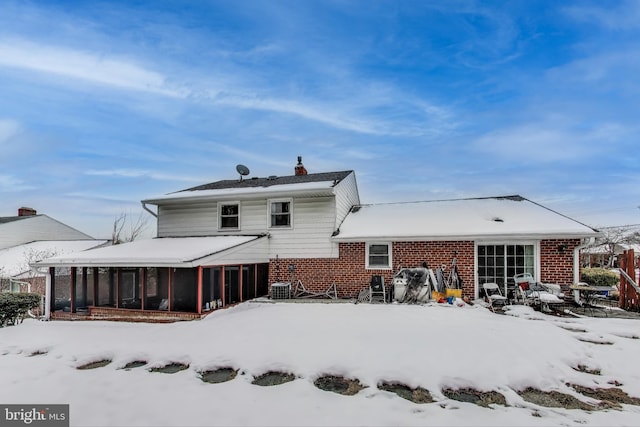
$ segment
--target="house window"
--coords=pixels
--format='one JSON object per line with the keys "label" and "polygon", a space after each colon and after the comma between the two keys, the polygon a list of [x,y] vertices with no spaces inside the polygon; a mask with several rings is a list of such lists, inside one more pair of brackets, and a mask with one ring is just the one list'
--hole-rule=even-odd
{"label": "house window", "polygon": [[501,288],[503,295],[509,295],[515,285],[514,276],[517,274],[527,273],[536,278],[535,267],[535,246],[532,244],[503,244],[493,245],[478,245],[477,250],[478,282],[480,284],[493,282],[498,284]]}
{"label": "house window", "polygon": [[391,243],[371,243],[366,245],[366,267],[370,269],[390,269],[392,265],[391,254]]}
{"label": "house window", "polygon": [[291,218],[292,210],[292,204],[291,200],[275,200],[270,202],[270,227],[282,227],[284,228],[291,227],[292,223],[292,216]]}
{"label": "house window", "polygon": [[219,229],[239,229],[239,203],[227,203],[223,204],[220,204],[219,217]]}

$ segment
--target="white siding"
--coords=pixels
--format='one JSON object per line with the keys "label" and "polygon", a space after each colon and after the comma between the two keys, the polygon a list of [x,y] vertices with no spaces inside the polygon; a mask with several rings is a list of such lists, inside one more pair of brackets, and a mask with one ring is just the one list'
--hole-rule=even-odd
{"label": "white siding", "polygon": [[338,253],[337,246],[331,242],[331,236],[336,227],[335,208],[335,198],[331,197],[321,198],[296,198],[293,202],[293,229],[270,229],[270,257],[274,259],[276,255],[281,258],[337,257]]}
{"label": "white siding", "polygon": [[338,228],[342,222],[354,205],[360,204],[358,189],[354,172],[352,172],[336,186],[336,223]]}
{"label": "white siding", "polygon": [[214,201],[194,203],[186,203],[178,205],[169,205],[159,206],[158,211],[158,237],[179,237],[202,236],[209,236],[217,234],[217,203]]}
{"label": "white siding", "polygon": [[36,241],[49,240],[81,240],[92,239],[92,237],[45,215],[39,215],[18,219],[13,221],[0,224],[0,249]]}
{"label": "white siding", "polygon": [[[293,228],[289,229],[268,228],[269,213],[267,200],[241,200],[240,217],[240,230],[232,234],[245,234],[254,235],[270,232],[269,245],[269,254],[272,259],[277,255],[282,258],[287,257],[301,258],[306,257],[328,257],[337,256],[337,244],[332,243],[330,238],[337,225],[335,216],[336,204],[334,197],[293,198]],[[217,205],[215,201],[160,206],[158,212],[158,237],[213,236],[219,234],[230,234],[217,230]]]}

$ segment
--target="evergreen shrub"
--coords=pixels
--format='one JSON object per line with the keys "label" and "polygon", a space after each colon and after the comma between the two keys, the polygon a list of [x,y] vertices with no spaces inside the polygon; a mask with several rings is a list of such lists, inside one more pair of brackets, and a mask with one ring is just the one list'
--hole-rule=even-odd
{"label": "evergreen shrub", "polygon": [[7,325],[15,325],[22,322],[29,310],[39,307],[41,299],[40,294],[30,293],[0,293],[0,327],[3,327]]}
{"label": "evergreen shrub", "polygon": [[586,283],[592,286],[606,286],[611,287],[615,286],[619,284],[620,280],[619,276],[614,272],[610,270],[602,268],[583,268],[581,271],[581,281]]}

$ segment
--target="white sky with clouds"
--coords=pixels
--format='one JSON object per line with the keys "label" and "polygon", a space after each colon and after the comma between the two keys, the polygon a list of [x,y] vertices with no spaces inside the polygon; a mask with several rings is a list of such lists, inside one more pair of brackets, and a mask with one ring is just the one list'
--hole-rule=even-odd
{"label": "white sky with clouds", "polygon": [[108,237],[114,218],[124,211],[139,213],[141,199],[212,181],[236,177],[235,164],[246,164],[252,176],[291,175],[298,154],[310,172],[355,169],[363,203],[519,194],[595,227],[640,223],[640,157],[638,153],[640,76],[640,1],[508,2],[343,2],[339,1],[165,2],[28,2],[7,0],[0,9],[0,216],[15,215],[19,206],[27,205],[96,237]]}

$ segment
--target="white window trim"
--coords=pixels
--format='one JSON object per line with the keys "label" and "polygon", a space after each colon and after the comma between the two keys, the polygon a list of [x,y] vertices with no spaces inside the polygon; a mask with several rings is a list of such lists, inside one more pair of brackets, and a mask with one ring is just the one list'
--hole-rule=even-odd
{"label": "white window trim", "polygon": [[[385,241],[387,242],[371,241],[373,242],[365,242],[365,268],[368,270],[392,270],[393,262],[392,256],[393,246],[392,242]],[[371,266],[369,263],[369,251],[371,245],[386,245],[388,248],[389,263],[388,266]]]}
{"label": "white window trim", "polygon": [[541,276],[541,252],[540,248],[541,240],[498,240],[500,241],[490,240],[485,241],[479,240],[481,241],[475,241],[474,254],[474,271],[475,293],[475,297],[478,298],[480,293],[480,288],[478,274],[478,246],[489,245],[534,245],[534,264],[535,280],[539,280]]}
{"label": "white window trim", "polygon": [[[242,209],[240,201],[226,201],[224,202],[218,202],[218,207],[217,211],[218,219],[218,231],[239,231],[241,228],[241,209]],[[222,227],[221,214],[222,216],[222,205],[238,205],[238,227],[233,228],[231,227]]]}
{"label": "white window trim", "polygon": [[[278,230],[287,229],[293,229],[293,213],[294,209],[293,202],[293,198],[280,198],[276,199],[269,199],[267,205],[267,225],[268,229]],[[271,211],[271,207],[273,203],[281,203],[284,202],[289,202],[289,226],[272,226],[271,223],[272,212]]]}

